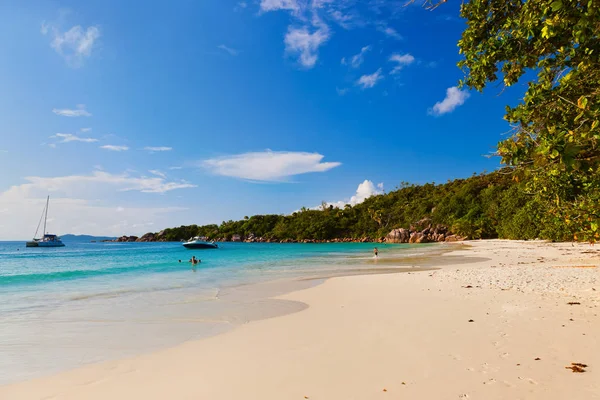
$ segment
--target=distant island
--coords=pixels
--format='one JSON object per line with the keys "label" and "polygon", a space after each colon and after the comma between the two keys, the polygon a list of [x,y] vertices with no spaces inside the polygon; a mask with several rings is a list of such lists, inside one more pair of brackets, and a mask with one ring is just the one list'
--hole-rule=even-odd
{"label": "distant island", "polygon": [[504,238],[509,239],[547,239],[555,241],[572,241],[577,229],[551,216],[539,198],[528,192],[527,181],[514,179],[514,175],[500,172],[475,175],[466,179],[458,179],[442,184],[429,183],[422,185],[403,183],[395,191],[371,197],[358,205],[338,208],[324,202],[318,209],[305,208],[290,215],[257,215],[237,221],[225,221],[218,225],[187,225],[165,229],[156,233],[150,232],[142,236],[124,236],[114,240],[121,242],[157,242],[180,241],[196,236],[202,236],[216,241],[275,242],[352,242],[420,243],[474,239]]}
{"label": "distant island", "polygon": [[104,236],[80,235],[70,234],[66,234],[61,236],[62,241],[75,242],[91,242],[112,241],[118,238],[114,237]]}

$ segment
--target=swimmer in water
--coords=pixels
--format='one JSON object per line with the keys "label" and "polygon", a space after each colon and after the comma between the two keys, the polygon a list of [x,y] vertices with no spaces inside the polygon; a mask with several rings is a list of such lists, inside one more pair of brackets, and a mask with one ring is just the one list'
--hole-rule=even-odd
{"label": "swimmer in water", "polygon": [[378,248],[375,247],[374,250],[374,257],[377,258],[378,258]]}
{"label": "swimmer in water", "polygon": [[200,260],[195,258],[195,256],[191,256],[193,257],[188,261],[192,263],[192,265],[195,265],[201,262]]}

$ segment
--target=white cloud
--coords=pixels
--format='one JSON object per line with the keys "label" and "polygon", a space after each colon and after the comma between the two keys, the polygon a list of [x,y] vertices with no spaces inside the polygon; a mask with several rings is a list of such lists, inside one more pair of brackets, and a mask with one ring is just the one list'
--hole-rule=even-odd
{"label": "white cloud", "polygon": [[234,8],[234,12],[237,12],[247,8],[247,3],[244,1],[239,1]]}
{"label": "white cloud", "polygon": [[313,68],[318,58],[318,48],[322,45],[329,39],[329,31],[326,25],[321,24],[312,33],[307,26],[305,26],[299,28],[289,27],[284,39],[287,53],[297,55],[301,65],[306,68]]}
{"label": "white cloud", "polygon": [[270,11],[283,10],[298,11],[300,10],[300,6],[297,0],[261,0],[260,7],[261,11],[266,12]]}
{"label": "white cloud", "polygon": [[415,59],[411,54],[401,54],[395,53],[397,54],[392,54],[389,59],[391,62],[395,62],[397,64],[396,65],[391,72],[391,74],[396,74],[400,72],[404,67],[414,63]]}
{"label": "white cloud", "polygon": [[88,132],[92,130],[92,128],[88,128],[90,127],[86,128],[82,128],[81,127],[80,132],[84,133]]}
{"label": "white cloud", "polygon": [[343,28],[345,29],[349,29],[353,28],[356,23],[355,18],[351,15],[345,14],[339,10],[332,10],[329,15],[336,22]]}
{"label": "white cloud", "polygon": [[[95,171],[88,175],[79,175],[52,177],[26,177],[24,183],[13,186],[0,194],[0,210],[7,210],[2,217],[2,222],[7,228],[0,231],[0,240],[30,238],[38,222],[47,194],[51,195],[50,218],[49,229],[56,234],[77,233],[104,235],[141,234],[140,230],[152,223],[161,226],[170,226],[174,224],[171,215],[185,209],[177,207],[126,207],[122,203],[112,205],[96,199],[109,199],[117,192],[134,191],[148,193],[164,193],[172,190],[195,187],[196,186],[184,181],[169,181],[161,177],[132,176],[126,173],[114,174],[101,171]],[[117,206],[124,208],[123,212],[117,213]]]}
{"label": "white cloud", "polygon": [[356,83],[359,86],[363,89],[371,88],[375,86],[377,82],[384,78],[381,67],[375,73],[368,75],[364,75],[359,78]]}
{"label": "white cloud", "polygon": [[99,147],[102,149],[103,149],[111,151],[115,151],[119,152],[121,151],[125,151],[129,150],[129,147],[125,146],[113,145],[104,145]]}
{"label": "white cloud", "polygon": [[336,91],[338,95],[343,96],[348,93],[349,89],[347,88],[337,88],[336,86]]}
{"label": "white cloud", "polygon": [[167,178],[166,174],[158,170],[149,170],[150,173],[154,175],[158,176],[165,179]]}
{"label": "white cloud", "polygon": [[58,133],[50,137],[51,138],[63,139],[59,142],[61,143],[76,142],[83,142],[88,143],[97,142],[98,140],[99,139],[91,138],[83,138],[72,134],[64,133]]}
{"label": "white cloud", "polygon": [[173,149],[172,147],[162,146],[153,147],[151,146],[146,146],[148,147],[144,147],[145,152],[146,151],[153,152],[161,152],[172,151]]}
{"label": "white cloud", "polygon": [[317,153],[295,152],[274,152],[269,150],[262,152],[252,152],[206,160],[202,162],[202,166],[208,169],[213,173],[219,175],[244,179],[254,181],[267,181],[271,182],[284,181],[288,178],[297,175],[314,172],[325,172],[342,164],[338,162],[322,162],[324,156]]}
{"label": "white cloud", "polygon": [[[57,197],[51,197],[51,201],[49,215],[48,232],[63,235],[69,233],[113,236],[117,237],[125,234],[139,236],[150,230],[159,230],[150,226],[166,227],[186,222],[182,217],[176,224],[173,218],[187,209],[179,207],[141,207],[134,205],[124,208],[123,212],[115,212],[116,208],[112,205],[98,202],[94,200]],[[7,207],[8,212],[2,216],[2,224],[4,228],[0,230],[0,240],[30,240],[38,223],[45,201],[45,197],[31,198],[24,198],[17,200],[5,200],[0,193],[0,204]]]}
{"label": "white cloud", "polygon": [[352,68],[357,68],[361,66],[364,61],[364,57],[367,52],[371,50],[371,46],[369,45],[361,48],[361,51],[357,54],[351,57],[350,62],[348,63],[347,62],[345,58],[342,58],[342,64],[346,65],[347,64],[349,64]]}
{"label": "white cloud", "polygon": [[235,49],[228,47],[225,45],[222,44],[216,47],[222,50],[223,50],[228,53],[232,56],[237,56],[239,53],[239,51]]}
{"label": "white cloud", "polygon": [[78,104],[75,109],[53,109],[52,112],[58,115],[68,117],[80,117],[84,116],[86,117],[90,117],[93,115],[87,111],[84,104]]}
{"label": "white cloud", "polygon": [[24,178],[27,183],[12,187],[2,194],[5,196],[13,196],[17,197],[42,195],[49,192],[62,196],[75,197],[79,197],[86,194],[91,190],[95,193],[104,190],[108,189],[120,191],[137,191],[145,193],[163,193],[177,189],[196,187],[197,186],[184,181],[179,181],[167,182],[164,177],[158,177],[132,176],[128,173],[114,174],[99,170],[95,170],[90,175],[76,175],[53,177],[43,177],[33,176]]}
{"label": "white cloud", "polygon": [[43,22],[41,32],[44,35],[51,33],[52,37],[51,46],[54,50],[64,58],[69,66],[76,68],[82,66],[85,59],[90,57],[95,44],[100,35],[100,29],[96,26],[91,26],[86,29],[79,25],[74,26],[67,31],[63,32],[57,27]]}
{"label": "white cloud", "polygon": [[172,166],[168,168],[170,169],[168,170],[180,170],[184,168],[180,166]]}
{"label": "white cloud", "polygon": [[385,24],[380,24],[377,29],[381,32],[385,34],[387,36],[394,39],[399,40],[403,39],[403,38],[394,28],[390,27]]}
{"label": "white cloud", "polygon": [[446,96],[441,102],[437,102],[429,112],[429,114],[436,116],[440,116],[447,113],[454,111],[457,107],[463,104],[471,96],[467,91],[462,91],[456,87],[449,87],[446,92]]}
{"label": "white cloud", "polygon": [[[347,205],[353,206],[359,204],[363,202],[367,199],[373,196],[382,194],[384,189],[382,182],[376,185],[370,180],[366,180],[359,184],[354,195],[350,199],[346,200],[339,201],[333,202],[326,202],[326,206],[332,206],[338,208],[343,208]],[[321,209],[323,206],[316,206],[318,207],[313,207],[313,209]]]}

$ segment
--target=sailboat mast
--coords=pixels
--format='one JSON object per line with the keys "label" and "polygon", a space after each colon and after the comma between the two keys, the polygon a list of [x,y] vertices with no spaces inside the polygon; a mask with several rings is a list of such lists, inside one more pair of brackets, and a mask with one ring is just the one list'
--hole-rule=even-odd
{"label": "sailboat mast", "polygon": [[46,234],[46,224],[48,212],[49,200],[49,195],[47,198],[47,202],[45,210],[44,227],[43,233],[45,237]]}

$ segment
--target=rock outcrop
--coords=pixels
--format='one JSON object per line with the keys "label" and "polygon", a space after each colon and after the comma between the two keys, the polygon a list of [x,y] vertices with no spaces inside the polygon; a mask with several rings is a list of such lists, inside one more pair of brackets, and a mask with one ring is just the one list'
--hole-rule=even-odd
{"label": "rock outcrop", "polygon": [[441,225],[433,225],[430,219],[425,218],[411,225],[410,229],[400,228],[392,230],[385,238],[385,242],[390,243],[421,243],[442,242],[461,241],[467,239],[450,233],[448,227]]}
{"label": "rock outcrop", "polygon": [[136,236],[123,236],[118,238],[114,241],[119,242],[133,242],[137,241],[138,237]]}
{"label": "rock outcrop", "polygon": [[390,232],[385,238],[385,241],[391,243],[409,243],[410,236],[410,232],[408,229],[400,228],[399,229],[395,229]]}
{"label": "rock outcrop", "polygon": [[136,238],[136,242],[154,242],[159,241],[156,239],[157,235],[151,232],[144,234],[143,236],[137,239]]}

